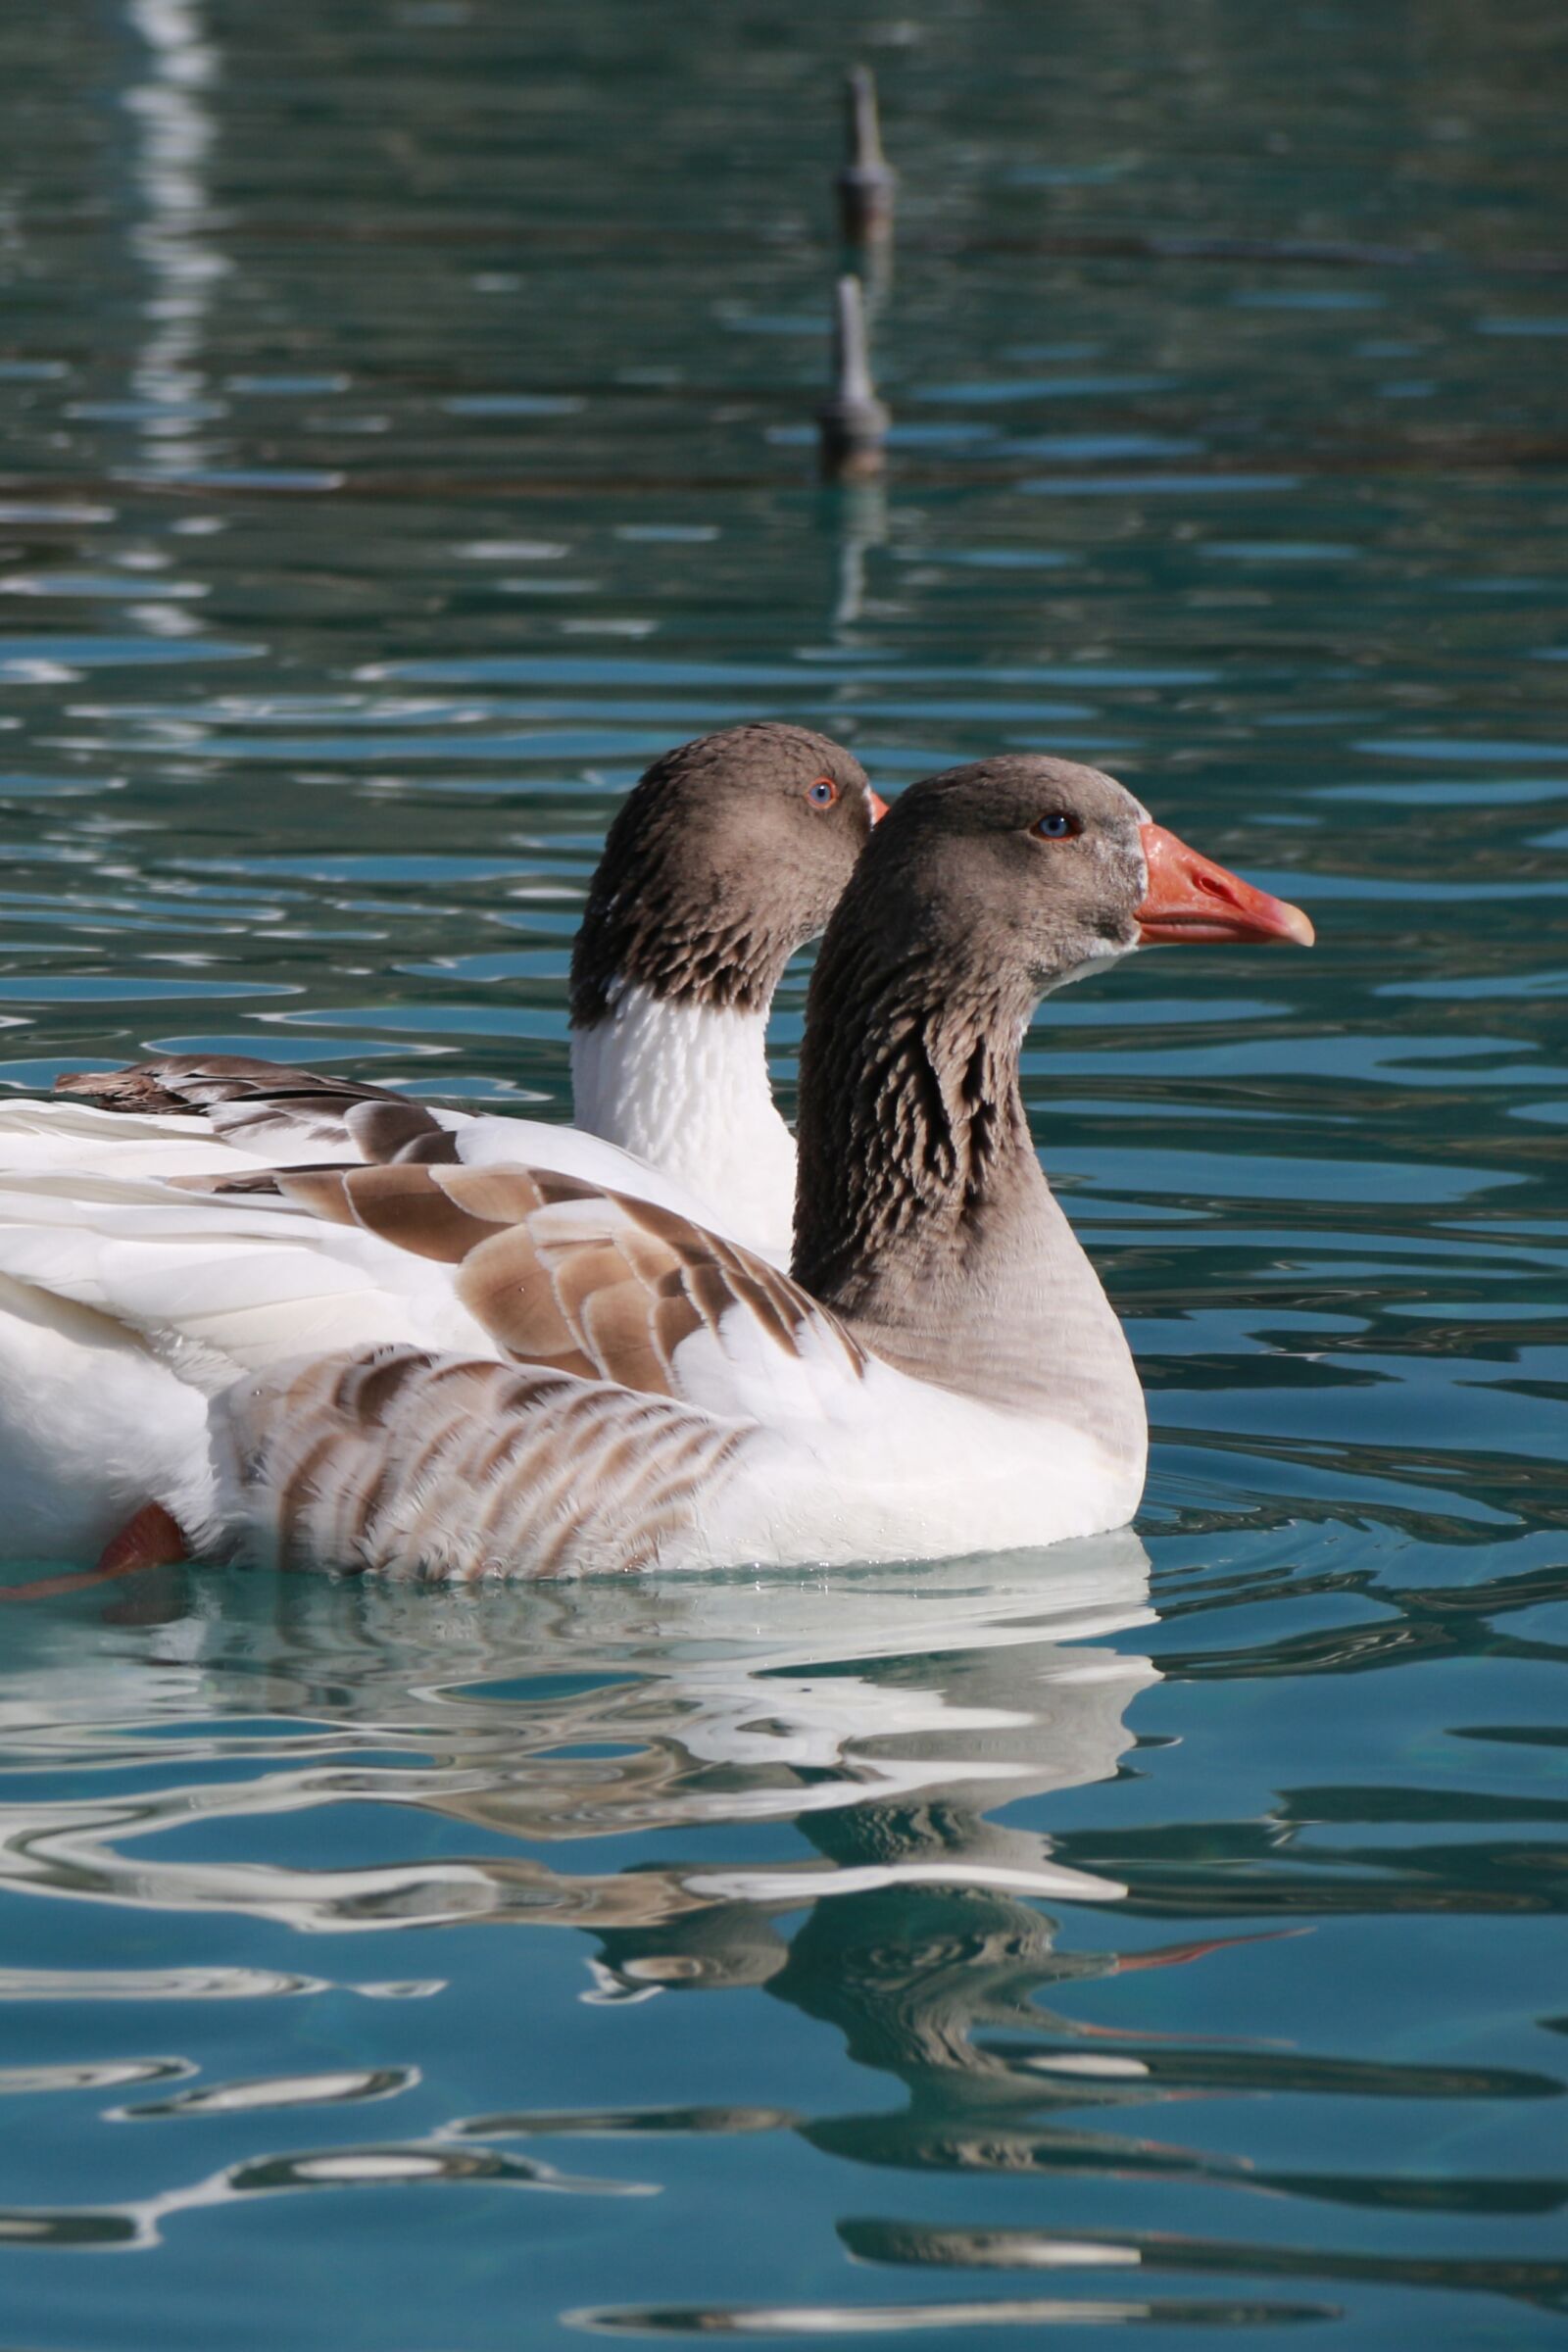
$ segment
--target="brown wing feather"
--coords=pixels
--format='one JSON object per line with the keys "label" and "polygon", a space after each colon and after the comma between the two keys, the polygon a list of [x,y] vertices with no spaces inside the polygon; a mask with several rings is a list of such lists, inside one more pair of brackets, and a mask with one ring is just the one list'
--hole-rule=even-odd
{"label": "brown wing feather", "polygon": [[683,1341],[704,1327],[704,1320],[685,1291],[680,1268],[662,1277],[649,1296],[649,1324],[654,1346],[666,1360],[670,1360]]}
{"label": "brown wing feather", "polygon": [[581,1301],[580,1324],[596,1365],[616,1367],[615,1376],[626,1387],[652,1395],[674,1396],[675,1390],[670,1358],[645,1287],[633,1278],[605,1285]]}
{"label": "brown wing feather", "polygon": [[513,1359],[604,1379],[654,1396],[679,1394],[672,1361],[683,1341],[705,1328],[715,1335],[738,1308],[780,1352],[799,1357],[806,1335],[839,1348],[852,1375],[863,1374],[865,1354],[838,1320],[766,1263],[667,1209],[543,1171],[519,1167],[428,1165],[405,1157],[385,1166],[277,1171],[275,1183],[281,1196],[328,1222],[356,1225],[397,1248],[456,1268],[457,1296]]}
{"label": "brown wing feather", "polygon": [[453,1179],[463,1172],[402,1160],[389,1166],[276,1170],[276,1191],[330,1223],[356,1224],[402,1249],[445,1263],[460,1264],[474,1248],[538,1203],[537,1190],[531,1186],[498,1204],[501,1214],[474,1213],[457,1194]]}
{"label": "brown wing feather", "polygon": [[214,1130],[246,1149],[262,1150],[304,1141],[354,1153],[372,1165],[406,1159],[436,1163],[457,1161],[457,1139],[422,1105],[394,1091],[250,1056],[215,1055],[202,1057],[167,1056],[119,1070],[66,1074],[56,1081],[56,1092],[90,1099],[106,1109],[146,1114],[205,1114]]}
{"label": "brown wing feather", "polygon": [[165,1056],[109,1071],[69,1073],[57,1078],[55,1092],[94,1099],[110,1108],[130,1111],[188,1112],[230,1101],[328,1099],[335,1104],[366,1102],[401,1102],[406,1100],[391,1091],[258,1057],[235,1055],[211,1055],[198,1057]]}
{"label": "brown wing feather", "polygon": [[373,1165],[412,1160],[422,1164],[458,1164],[458,1139],[420,1104],[405,1100],[369,1100],[356,1103],[346,1112],[344,1124],[366,1160]]}
{"label": "brown wing feather", "polygon": [[547,1266],[542,1261],[525,1223],[512,1227],[496,1229],[464,1262],[457,1279],[458,1296],[478,1321],[498,1338],[510,1353],[527,1362],[551,1358],[582,1346],[581,1327],[566,1314]]}

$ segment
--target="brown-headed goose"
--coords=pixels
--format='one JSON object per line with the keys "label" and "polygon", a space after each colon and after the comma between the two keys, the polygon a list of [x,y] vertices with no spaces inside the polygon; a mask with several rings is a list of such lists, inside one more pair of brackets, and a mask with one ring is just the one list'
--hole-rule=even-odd
{"label": "brown-headed goose", "polygon": [[[396,1156],[467,1165],[514,1159],[658,1200],[787,1264],[796,1174],[795,1146],[771,1097],[763,1042],[771,999],[789,956],[823,928],[882,806],[856,758],[827,738],[792,723],[757,722],[725,729],[670,750],[648,769],[612,822],[571,957],[570,1033],[574,1125],[422,1106],[394,1092],[245,1056],[167,1057],[125,1070],[67,1077],[58,1092],[142,1118],[147,1173],[191,1173],[219,1165],[207,1151],[215,1135],[270,1166]],[[29,1164],[78,1162],[100,1143],[101,1124],[62,1106],[33,1106]],[[0,1134],[0,1158],[15,1167],[25,1154]],[[131,1137],[113,1138],[123,1168]]]}
{"label": "brown-headed goose", "polygon": [[108,1392],[80,1400],[85,1442],[133,1456],[141,1484],[121,1489],[133,1521],[107,1556],[114,1565],[177,1548],[438,1577],[845,1562],[1039,1545],[1123,1524],[1137,1507],[1147,1452],[1144,1399],[1121,1329],[1039,1165],[1019,1094],[1019,1049],[1034,1005],[1047,991],[1152,941],[1310,941],[1306,916],[1187,850],[1108,775],[1022,755],[952,771],[911,788],[872,837],[829,928],[811,984],[802,1080],[794,1278],[664,1207],[537,1168],[401,1161],[248,1177],[238,1195],[105,1176],[0,1184],[0,1274],[75,1306],[140,1360],[142,1387],[120,1439]]}

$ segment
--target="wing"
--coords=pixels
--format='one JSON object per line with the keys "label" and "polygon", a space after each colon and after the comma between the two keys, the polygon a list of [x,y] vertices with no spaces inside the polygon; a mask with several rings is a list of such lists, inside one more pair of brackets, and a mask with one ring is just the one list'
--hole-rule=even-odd
{"label": "wing", "polygon": [[50,1172],[97,1170],[137,1178],[230,1172],[249,1163],[210,1129],[204,1119],[188,1115],[113,1115],[83,1103],[18,1097],[0,1099],[0,1180]]}
{"label": "wing", "polygon": [[232,1545],[263,1561],[410,1574],[455,1582],[497,1572],[516,1577],[707,1563],[701,1530],[734,1477],[749,1429],[672,1401],[552,1372],[395,1348],[318,1359],[234,1387],[212,1409],[218,1521]]}
{"label": "wing", "polygon": [[[600,1137],[564,1124],[424,1104],[388,1090],[252,1057],[216,1055],[200,1058],[165,1057],[116,1071],[69,1074],[56,1081],[57,1096],[90,1099],[103,1113],[134,1114],[144,1130],[150,1118],[187,1135],[217,1141],[270,1167],[326,1163],[523,1164],[650,1200],[702,1224],[727,1230],[724,1216],[690,1188]],[[66,1103],[35,1106],[61,1115]]]}
{"label": "wing", "polygon": [[[395,1342],[531,1364],[774,1426],[836,1418],[863,1380],[867,1358],[845,1327],[764,1260],[664,1206],[535,1168],[440,1164],[407,1158],[371,1166],[266,1170],[221,1153],[219,1169],[172,1177],[122,1175],[116,1150],[86,1150],[81,1138],[35,1169],[3,1164],[9,1114],[0,1111],[0,1273],[107,1315],[140,1334],[162,1360],[210,1394],[235,1376],[304,1356]],[[71,1106],[67,1118],[140,1131],[158,1118],[120,1119]],[[362,1104],[345,1114],[354,1121],[404,1105]],[[64,1105],[27,1107],[57,1117]]]}
{"label": "wing", "polygon": [[166,1057],[113,1071],[69,1073],[56,1081],[56,1095],[86,1098],[112,1111],[144,1114],[200,1113],[213,1131],[243,1151],[284,1165],[298,1160],[352,1156],[356,1149],[345,1119],[351,1107],[371,1104],[411,1113],[407,1142],[416,1132],[440,1131],[432,1115],[388,1090],[247,1056],[217,1055],[197,1058]]}
{"label": "wing", "polygon": [[278,1171],[278,1197],[329,1224],[357,1229],[415,1256],[451,1268],[456,1298],[510,1359],[768,1423],[828,1417],[864,1378],[868,1359],[848,1329],[761,1257],[653,1202],[581,1184],[546,1170],[514,1166],[465,1167],[405,1162],[377,1168]]}
{"label": "wing", "polygon": [[315,1353],[396,1341],[479,1354],[494,1352],[491,1341],[455,1295],[451,1268],[383,1245],[364,1231],[331,1226],[273,1199],[229,1198],[188,1188],[224,1182],[223,1176],[161,1181],[71,1166],[0,1173],[0,1273],[37,1293],[92,1311],[137,1336],[157,1360],[205,1394],[213,1395],[239,1374]]}

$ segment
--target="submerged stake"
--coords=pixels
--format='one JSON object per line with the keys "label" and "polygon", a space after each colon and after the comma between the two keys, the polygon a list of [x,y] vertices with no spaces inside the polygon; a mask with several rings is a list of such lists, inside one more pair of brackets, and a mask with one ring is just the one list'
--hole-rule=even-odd
{"label": "submerged stake", "polygon": [[821,470],[826,479],[862,479],[882,472],[885,460],[884,444],[890,420],[886,407],[877,399],[872,381],[861,287],[858,277],[840,277],[836,286],[834,390],[818,412]]}

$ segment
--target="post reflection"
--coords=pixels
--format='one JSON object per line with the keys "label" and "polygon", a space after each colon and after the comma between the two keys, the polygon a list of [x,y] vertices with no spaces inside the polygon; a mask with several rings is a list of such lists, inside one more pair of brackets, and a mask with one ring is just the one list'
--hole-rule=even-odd
{"label": "post reflection", "polygon": [[876,480],[847,483],[836,490],[831,504],[836,530],[836,589],[830,624],[838,638],[853,630],[866,617],[868,556],[889,544],[889,512],[885,483]]}
{"label": "post reflection", "polygon": [[136,40],[136,77],[122,94],[133,128],[128,242],[148,286],[141,308],[145,325],[131,376],[137,403],[138,466],[156,476],[181,475],[211,461],[198,427],[220,412],[208,396],[209,380],[204,356],[211,304],[231,264],[213,240],[214,218],[209,173],[219,131],[211,99],[220,74],[220,51],[207,22],[206,0],[126,0],[126,22]]}

